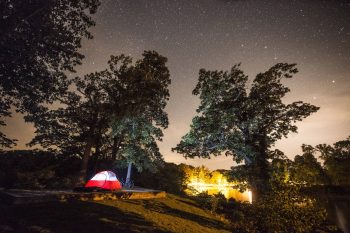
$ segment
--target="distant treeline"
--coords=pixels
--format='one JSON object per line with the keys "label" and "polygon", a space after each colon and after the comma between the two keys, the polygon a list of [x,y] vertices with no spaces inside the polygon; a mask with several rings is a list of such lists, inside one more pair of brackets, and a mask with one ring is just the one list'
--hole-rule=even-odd
{"label": "distant treeline", "polygon": [[[7,188],[24,188],[47,189],[56,189],[73,188],[75,179],[79,171],[81,164],[81,158],[64,154],[59,154],[52,152],[33,150],[16,150],[14,151],[4,151],[0,152],[0,187]],[[150,188],[164,190],[171,193],[182,193],[185,188],[184,184],[186,179],[185,168],[194,168],[185,164],[178,165],[171,163],[158,164],[156,173],[148,171],[138,172],[136,170],[133,177],[135,185]],[[89,178],[99,171],[112,167],[109,160],[101,158],[102,159],[92,160],[89,164],[88,174],[87,178]],[[119,179],[125,180],[126,170],[124,167],[113,166],[112,170],[116,173]]]}
{"label": "distant treeline", "polygon": [[[36,150],[15,150],[13,151],[4,151],[0,152],[0,187],[9,188],[24,188],[47,189],[58,189],[73,188],[75,178],[79,172],[81,164],[81,159],[77,156],[72,156],[65,154],[60,154],[52,152]],[[165,162],[157,165],[156,171],[145,170],[139,173],[135,168],[133,179],[135,185],[155,189],[164,190],[170,193],[181,194],[187,189],[187,184],[191,178],[198,178],[205,181],[210,182],[210,179],[224,173],[224,171],[216,171],[210,172],[206,167],[195,167],[184,164],[177,165],[173,163],[167,163]],[[88,174],[87,178],[91,178],[96,173],[102,170],[110,169],[117,174],[118,178],[124,181],[126,174],[126,170],[123,165],[119,166],[117,161],[113,166],[109,159],[99,158],[101,159],[92,160],[89,164]]]}
{"label": "distant treeline", "polygon": [[[350,173],[349,138],[345,140],[337,142],[332,145],[321,144],[314,147],[309,145],[302,145],[303,154],[295,156],[294,161],[282,156],[271,161],[271,172],[273,178],[283,182],[293,182],[301,185],[305,187],[314,187],[312,189],[308,188],[308,191],[341,193],[350,191],[345,187],[350,185]],[[54,152],[35,150],[16,150],[12,151],[4,151],[0,152],[0,187],[9,188],[26,188],[49,189],[74,188],[74,179],[78,174],[81,164],[81,158],[78,156]],[[235,171],[239,170],[239,166],[231,171],[221,170],[211,171],[204,166],[196,167],[184,164],[164,163],[157,163],[155,170],[145,170],[138,172],[135,168],[133,179],[135,185],[155,189],[164,190],[170,193],[180,194],[185,192],[188,183],[195,180],[207,183],[217,183],[219,178],[231,181],[235,180]],[[86,178],[90,178],[96,173],[102,170],[113,170],[121,180],[125,180],[126,172],[124,164],[117,161],[113,163],[107,158],[93,158],[89,163]],[[322,162],[315,158],[318,157]]]}
{"label": "distant treeline", "polygon": [[318,185],[325,185],[343,186],[350,185],[350,136],[346,139],[337,142],[332,145],[322,144],[317,145],[314,147],[310,145],[302,145],[303,154],[295,156],[293,162],[287,159],[283,161],[275,160],[275,172],[278,172],[278,168],[284,163],[287,168],[286,172],[287,174],[287,178],[294,182],[302,184],[305,186]]}

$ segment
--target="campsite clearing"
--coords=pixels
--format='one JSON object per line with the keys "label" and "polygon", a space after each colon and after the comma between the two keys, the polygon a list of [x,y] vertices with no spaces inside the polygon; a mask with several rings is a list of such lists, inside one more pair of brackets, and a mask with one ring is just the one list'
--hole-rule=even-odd
{"label": "campsite clearing", "polygon": [[177,196],[168,194],[166,198],[141,200],[116,200],[94,201],[52,202],[11,205],[0,205],[0,213],[6,213],[0,219],[0,232],[44,232],[48,233],[59,232],[123,232],[127,233],[132,232],[186,232],[190,233],[199,232],[203,233],[220,232],[231,232],[228,221],[201,208],[195,201]]}
{"label": "campsite clearing", "polygon": [[164,191],[141,188],[136,187],[131,189],[125,188],[115,191],[107,191],[109,190],[101,191],[86,191],[80,192],[69,190],[35,190],[13,189],[0,189],[0,203],[11,204],[18,204],[35,203],[53,201],[97,201],[108,200],[131,199],[144,199],[163,198],[167,195]]}

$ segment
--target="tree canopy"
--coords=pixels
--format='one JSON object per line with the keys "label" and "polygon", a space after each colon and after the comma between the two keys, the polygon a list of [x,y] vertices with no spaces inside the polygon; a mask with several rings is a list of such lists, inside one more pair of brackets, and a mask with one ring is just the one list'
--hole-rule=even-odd
{"label": "tree canopy", "polygon": [[[63,0],[58,1],[52,0],[9,0],[0,2],[0,92],[1,96],[0,115],[2,117],[11,116],[10,107],[14,106],[16,110],[22,112],[33,113],[37,111],[37,107],[42,103],[51,103],[66,90],[68,85],[67,81],[66,72],[74,72],[74,66],[79,65],[84,56],[79,51],[82,38],[87,38],[91,40],[92,36],[88,29],[95,24],[90,15],[95,13],[99,4],[99,0],[79,0],[75,1]],[[9,147],[15,142],[1,133],[0,141],[1,145]],[[4,125],[4,121],[1,121],[1,125]]]}
{"label": "tree canopy", "polygon": [[132,162],[140,171],[144,168],[151,169],[155,167],[154,163],[163,161],[157,145],[157,140],[161,140],[163,135],[162,130],[168,126],[168,117],[164,109],[169,98],[168,86],[170,82],[169,70],[166,66],[167,59],[154,51],[145,51],[142,58],[133,65],[130,57],[124,55],[112,56],[108,63],[109,67],[105,70],[88,74],[83,77],[77,77],[71,83],[70,91],[58,98],[63,106],[56,109],[42,108],[34,115],[27,116],[26,120],[34,123],[36,127],[36,135],[30,144],[32,145],[39,144],[45,148],[57,149],[63,152],[75,153],[83,158],[83,166],[81,178],[82,183],[85,176],[89,159],[92,155],[111,158],[111,163],[118,159],[118,163]]}
{"label": "tree canopy", "polygon": [[143,59],[137,61],[133,67],[131,64],[131,59],[127,57],[113,57],[109,63],[111,65],[123,67],[121,74],[111,66],[111,71],[120,76],[119,80],[119,84],[121,88],[121,97],[119,101],[116,101],[116,111],[111,123],[112,127],[112,135],[119,141],[120,155],[125,161],[132,162],[140,171],[143,168],[154,168],[154,162],[163,161],[157,145],[156,140],[161,140],[163,135],[162,130],[168,126],[168,116],[164,109],[169,98],[169,93],[168,86],[170,83],[170,76],[168,68],[166,66],[167,59],[153,51],[148,51],[143,54]]}
{"label": "tree canopy", "polygon": [[297,132],[296,122],[300,121],[319,109],[318,107],[299,101],[288,104],[283,103],[282,98],[291,90],[283,84],[281,80],[292,78],[298,71],[295,64],[278,63],[265,72],[257,74],[250,88],[248,84],[248,78],[240,68],[239,64],[232,67],[230,71],[209,71],[202,68],[199,72],[199,80],[192,94],[200,96],[200,104],[197,110],[198,115],[193,118],[190,130],[174,149],[188,158],[199,157],[208,158],[212,155],[217,156],[225,153],[232,156],[236,162],[245,162],[244,170],[249,170],[249,177],[245,177],[256,192],[265,190],[270,176],[268,159],[273,155],[270,150],[276,141],[286,136],[291,132]]}

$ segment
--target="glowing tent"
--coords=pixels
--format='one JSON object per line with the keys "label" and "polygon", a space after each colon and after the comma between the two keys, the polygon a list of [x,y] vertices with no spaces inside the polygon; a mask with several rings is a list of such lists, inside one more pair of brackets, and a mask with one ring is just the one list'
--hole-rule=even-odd
{"label": "glowing tent", "polygon": [[87,188],[99,188],[107,190],[114,190],[121,189],[122,187],[121,183],[118,180],[115,174],[116,173],[114,173],[110,171],[103,171],[98,173],[89,180],[85,186]]}

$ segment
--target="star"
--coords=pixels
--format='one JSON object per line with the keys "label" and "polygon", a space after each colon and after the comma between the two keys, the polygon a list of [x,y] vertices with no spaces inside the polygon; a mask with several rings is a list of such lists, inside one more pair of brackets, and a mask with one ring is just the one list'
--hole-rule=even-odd
{"label": "star", "polygon": [[[165,159],[173,159],[169,148],[173,147],[186,132],[185,128],[192,118],[192,114],[198,105],[196,97],[192,95],[192,90],[198,81],[198,69],[203,68],[209,70],[228,70],[233,64],[241,62],[243,71],[249,75],[249,80],[253,79],[258,72],[263,72],[278,62],[296,63],[299,71],[286,85],[291,88],[290,97],[307,102],[315,102],[322,109],[312,116],[316,125],[325,118],[337,123],[322,122],[319,127],[324,129],[322,140],[318,131],[308,133],[313,137],[307,137],[301,132],[298,136],[303,143],[312,143],[319,139],[321,143],[335,143],[329,138],[342,137],[350,131],[343,125],[349,125],[349,110],[347,101],[339,101],[338,95],[346,95],[346,100],[350,97],[350,77],[350,52],[349,48],[350,36],[350,18],[349,9],[350,5],[347,0],[331,1],[314,1],[304,0],[282,1],[272,0],[268,1],[254,0],[247,1],[229,0],[207,1],[153,1],[103,0],[101,6],[93,16],[97,25],[90,30],[94,38],[90,40],[83,40],[81,52],[86,57],[82,66],[76,66],[79,77],[106,67],[106,62],[110,55],[118,55],[122,53],[133,57],[134,61],[139,59],[144,50],[154,50],[168,58],[168,66],[172,81],[168,112],[171,119],[170,126],[179,131],[175,134],[165,132],[164,142],[160,143]],[[288,156],[294,156],[301,147],[295,143],[287,143],[282,150],[286,149]],[[229,168],[230,164],[222,164],[218,167],[211,165],[211,168]],[[331,109],[333,115],[328,117],[325,109]],[[344,115],[343,120],[337,119],[338,115]],[[9,131],[17,132],[12,125]],[[181,155],[173,155],[180,161]],[[310,123],[300,123],[303,127]]]}

